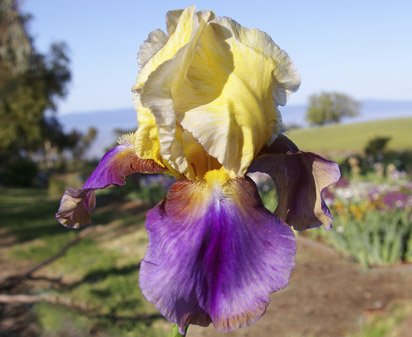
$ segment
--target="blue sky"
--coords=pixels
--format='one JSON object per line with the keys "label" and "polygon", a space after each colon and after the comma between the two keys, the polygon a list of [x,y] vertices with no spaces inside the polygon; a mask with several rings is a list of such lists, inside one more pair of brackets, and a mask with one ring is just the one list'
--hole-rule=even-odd
{"label": "blue sky", "polygon": [[137,72],[136,54],[140,45],[150,31],[159,28],[165,29],[165,15],[168,10],[186,7],[193,4],[199,9],[213,9],[218,16],[230,16],[245,26],[258,28],[270,34],[276,43],[290,55],[302,78],[302,85],[298,92],[290,97],[289,104],[305,103],[309,95],[324,90],[345,92],[359,99],[412,100],[412,1],[365,1],[348,0],[344,1],[231,1],[156,1],[124,0],[120,1],[76,0],[23,0],[22,9],[34,16],[30,26],[37,47],[43,52],[52,41],[64,41],[69,45],[73,78],[68,96],[59,106],[59,111],[63,113],[79,111],[105,110],[132,106],[130,89],[134,82]]}

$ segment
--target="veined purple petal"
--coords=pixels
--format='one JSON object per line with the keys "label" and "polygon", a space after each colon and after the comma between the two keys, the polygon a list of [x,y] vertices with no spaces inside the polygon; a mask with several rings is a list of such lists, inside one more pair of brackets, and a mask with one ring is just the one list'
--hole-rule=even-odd
{"label": "veined purple petal", "polygon": [[165,200],[148,212],[146,226],[149,237],[149,246],[140,271],[140,285],[146,298],[153,303],[166,318],[182,327],[190,324],[207,325],[212,322],[218,331],[229,331],[249,325],[263,315],[269,300],[270,293],[284,288],[287,284],[294,264],[295,246],[294,235],[290,228],[275,216],[264,208],[253,180],[241,178],[227,181],[224,185],[209,186],[205,182],[182,180],[175,182]]}
{"label": "veined purple petal", "polygon": [[63,225],[70,228],[76,228],[91,222],[91,213],[95,206],[95,199],[94,190],[105,188],[111,185],[124,185],[126,176],[135,173],[157,173],[164,172],[164,168],[152,160],[141,159],[137,157],[131,145],[127,144],[121,144],[108,151],[102,158],[96,168],[84,184],[82,189],[67,189],[64,194],[61,200],[59,209],[56,215],[56,219]]}
{"label": "veined purple petal", "polygon": [[254,161],[249,169],[249,172],[263,172],[269,174],[275,182],[278,198],[278,206],[274,213],[295,229],[300,230],[317,227],[323,224],[328,228],[331,226],[332,216],[322,197],[322,191],[327,187],[337,182],[340,177],[340,171],[338,165],[334,162],[327,160],[316,154],[309,152],[303,152],[299,151],[296,145],[283,135],[279,135],[272,145],[262,150],[261,155]]}

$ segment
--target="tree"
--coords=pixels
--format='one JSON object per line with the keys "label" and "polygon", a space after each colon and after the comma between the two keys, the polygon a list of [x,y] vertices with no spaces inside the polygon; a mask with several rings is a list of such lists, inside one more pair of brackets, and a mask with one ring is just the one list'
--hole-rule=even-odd
{"label": "tree", "polygon": [[46,113],[56,111],[57,99],[65,97],[70,79],[69,62],[65,44],[61,43],[52,44],[47,54],[42,54],[35,49],[32,39],[28,32],[27,25],[29,16],[20,13],[18,3],[14,0],[3,0],[0,7],[0,125],[0,152],[5,153],[25,151],[35,151],[42,143],[42,127],[47,122]]}
{"label": "tree", "polygon": [[86,133],[79,132],[78,130],[72,130],[69,132],[65,132],[56,118],[52,117],[48,117],[42,125],[42,132],[43,146],[36,153],[36,161],[39,165],[41,169],[50,170],[65,171],[66,169],[75,170],[82,166],[82,163],[86,160],[85,156],[88,149],[97,136],[97,129],[93,127],[88,128]]}
{"label": "tree", "polygon": [[0,5],[0,184],[11,185],[15,184],[26,185],[30,184],[36,176],[39,168],[47,174],[57,168],[65,167],[68,157],[73,161],[83,159],[87,148],[96,136],[96,129],[90,129],[86,135],[74,130],[69,133],[65,132],[55,116],[58,100],[64,98],[67,93],[67,86],[71,78],[69,67],[70,60],[67,55],[67,49],[65,43],[55,43],[51,45],[48,52],[44,54],[37,51],[28,30],[29,15],[21,13],[18,0],[1,0]]}
{"label": "tree", "polygon": [[349,96],[341,93],[333,92],[322,92],[322,93],[310,96],[309,99],[309,106],[306,115],[306,120],[313,125],[323,125],[333,123],[339,123],[344,117],[353,117],[359,115],[360,103]]}

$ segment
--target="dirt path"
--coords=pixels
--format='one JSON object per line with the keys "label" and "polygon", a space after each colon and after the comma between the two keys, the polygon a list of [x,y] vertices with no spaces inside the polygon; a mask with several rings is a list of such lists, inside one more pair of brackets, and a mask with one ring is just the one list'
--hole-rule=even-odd
{"label": "dirt path", "polygon": [[[38,335],[38,330],[34,316],[30,309],[30,305],[20,304],[0,304],[0,337],[18,337],[22,336],[27,337],[34,337]],[[15,275],[20,273],[26,271],[30,264],[24,261],[14,261],[7,258],[7,251],[16,240],[13,236],[8,234],[5,230],[0,229],[0,284],[6,278],[11,275]],[[25,293],[28,288],[24,285],[20,285],[4,293],[10,294],[22,292]],[[0,289],[0,294],[2,293],[2,289]]]}
{"label": "dirt path", "polygon": [[[301,238],[298,242],[297,264],[293,273],[289,286],[283,291],[273,295],[265,315],[256,323],[250,327],[223,335],[230,337],[240,336],[249,337],[334,337],[345,336],[355,331],[361,322],[370,316],[384,311],[391,302],[399,300],[412,299],[412,265],[381,269],[365,270],[334,252],[306,238]],[[192,326],[188,335],[192,337],[210,337],[220,335],[211,326],[204,328]]]}

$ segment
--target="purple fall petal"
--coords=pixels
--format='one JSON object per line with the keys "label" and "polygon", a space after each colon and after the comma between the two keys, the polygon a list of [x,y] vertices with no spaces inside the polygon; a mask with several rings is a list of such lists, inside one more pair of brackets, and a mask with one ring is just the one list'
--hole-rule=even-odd
{"label": "purple fall petal", "polygon": [[337,164],[313,153],[299,151],[295,144],[283,135],[279,135],[272,145],[263,149],[260,156],[254,161],[249,169],[249,172],[263,172],[269,174],[275,182],[278,198],[278,206],[274,213],[295,229],[300,230],[317,227],[323,224],[328,228],[331,226],[332,216],[322,197],[322,191],[327,187],[337,182],[340,177],[340,171]]}
{"label": "purple fall petal", "polygon": [[249,179],[228,180],[223,186],[219,185],[209,186],[205,182],[182,180],[175,182],[165,200],[148,212],[146,226],[149,237],[148,251],[141,265],[140,276],[140,286],[147,299],[153,303],[165,317],[183,327],[189,324],[208,325],[211,321],[219,331],[229,331],[249,325],[263,315],[269,300],[270,293],[284,288],[287,284],[294,264],[295,246],[294,236],[291,229],[263,206],[254,183]]}
{"label": "purple fall petal", "polygon": [[62,197],[58,211],[55,218],[63,225],[70,228],[76,228],[91,223],[91,213],[95,206],[95,199],[94,190],[105,188],[111,185],[124,185],[126,176],[135,173],[157,173],[164,172],[165,169],[152,160],[145,160],[138,158],[134,151],[132,146],[128,144],[123,144],[115,147],[108,151],[102,158],[96,168],[84,184],[82,189],[67,189]]}

